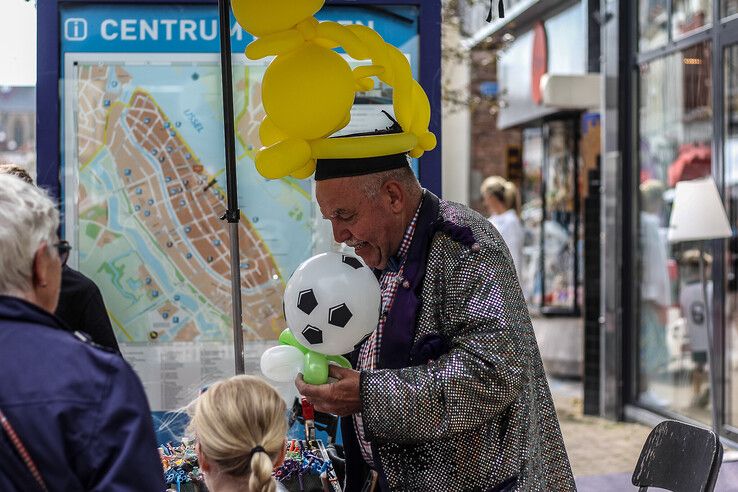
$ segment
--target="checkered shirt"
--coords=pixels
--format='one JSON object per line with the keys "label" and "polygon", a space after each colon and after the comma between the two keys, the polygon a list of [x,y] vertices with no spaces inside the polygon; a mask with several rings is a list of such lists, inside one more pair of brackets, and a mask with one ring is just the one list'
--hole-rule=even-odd
{"label": "checkered shirt", "polygon": [[[360,348],[356,370],[375,370],[384,326],[399,286],[402,282],[406,256],[413,238],[422,202],[422,200],[405,232],[397,253],[388,263],[380,278],[382,313],[376,329]],[[355,413],[353,417],[355,430],[363,458],[370,467],[374,468],[370,443],[364,438],[363,423],[361,413]]]}

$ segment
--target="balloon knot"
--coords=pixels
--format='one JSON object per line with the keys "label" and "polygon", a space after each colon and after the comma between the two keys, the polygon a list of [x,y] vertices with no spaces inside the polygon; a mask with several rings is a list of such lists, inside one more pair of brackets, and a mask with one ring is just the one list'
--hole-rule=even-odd
{"label": "balloon knot", "polygon": [[307,42],[313,39],[317,36],[317,29],[318,21],[312,17],[302,21],[296,25],[296,29],[302,36]]}

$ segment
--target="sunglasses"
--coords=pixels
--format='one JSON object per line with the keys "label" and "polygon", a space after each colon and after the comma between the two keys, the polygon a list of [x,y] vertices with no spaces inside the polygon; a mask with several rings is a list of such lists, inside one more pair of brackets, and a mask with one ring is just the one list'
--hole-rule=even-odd
{"label": "sunglasses", "polygon": [[57,250],[62,266],[66,265],[72,247],[66,240],[62,240],[57,243],[53,245]]}

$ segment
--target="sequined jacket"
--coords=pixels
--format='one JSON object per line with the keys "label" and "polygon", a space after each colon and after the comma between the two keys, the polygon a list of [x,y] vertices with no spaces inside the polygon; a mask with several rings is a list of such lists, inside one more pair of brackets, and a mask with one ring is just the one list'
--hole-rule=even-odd
{"label": "sequined jacket", "polygon": [[[362,371],[360,382],[363,421],[383,490],[411,491],[576,490],[529,315],[507,247],[494,227],[482,216],[462,205],[442,201],[426,190],[405,267],[404,278],[385,323],[376,371]],[[341,423],[347,458],[347,491],[360,490],[366,466],[361,458],[350,417]]]}

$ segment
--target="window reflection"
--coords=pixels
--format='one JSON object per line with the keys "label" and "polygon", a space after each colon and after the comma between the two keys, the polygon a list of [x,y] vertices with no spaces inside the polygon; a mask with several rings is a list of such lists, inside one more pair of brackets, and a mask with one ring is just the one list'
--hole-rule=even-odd
{"label": "window reflection", "polygon": [[0,161],[16,164],[30,171],[35,170],[35,89],[31,87],[0,87]]}
{"label": "window reflection", "polygon": [[674,187],[678,181],[693,179],[710,174],[712,158],[711,56],[709,44],[704,43],[683,51],[640,65],[639,149],[640,165],[639,188],[639,399],[642,404],[656,408],[667,408],[707,423],[710,419],[709,379],[707,375],[705,317],[707,310],[700,299],[700,285],[696,274],[699,256],[695,244],[685,243],[670,245],[666,240],[669,216]]}
{"label": "window reflection", "polygon": [[673,0],[672,29],[672,34],[673,38],[679,38],[692,31],[711,24],[712,20],[712,0]]}
{"label": "window reflection", "polygon": [[542,215],[542,201],[541,196],[543,153],[543,140],[541,128],[528,128],[523,131],[523,177],[521,193],[521,218],[525,231],[523,251],[523,259],[520,278],[522,289],[530,306],[540,306],[542,293],[541,288],[540,265],[540,234]]}
{"label": "window reflection", "polygon": [[668,41],[667,22],[668,19],[667,0],[638,0],[639,11],[638,15],[639,23],[639,47],[640,51],[644,51],[662,46]]}
{"label": "window reflection", "polygon": [[[726,420],[729,425],[738,426],[738,269],[738,239],[733,238],[727,241],[726,254],[725,315],[726,371]],[[725,110],[724,147],[726,208],[732,227],[738,222],[738,46],[731,46],[725,50]]]}
{"label": "window reflection", "polygon": [[544,306],[573,310],[577,308],[575,301],[576,281],[575,276],[575,263],[578,257],[576,248],[577,243],[575,234],[578,228],[578,219],[575,199],[576,195],[575,184],[576,168],[577,164],[575,155],[574,134],[571,122],[555,121],[547,124],[548,136],[544,177],[545,181],[545,215],[543,248],[544,258]]}
{"label": "window reflection", "polygon": [[738,13],[738,0],[723,0],[721,3],[721,17],[727,17]]}

